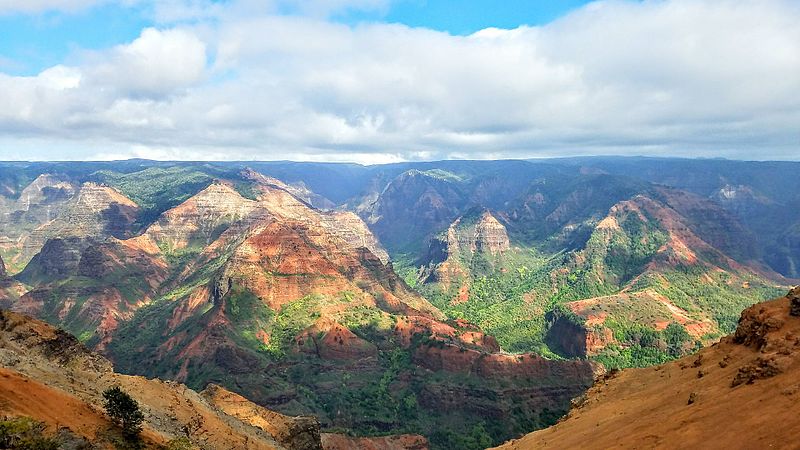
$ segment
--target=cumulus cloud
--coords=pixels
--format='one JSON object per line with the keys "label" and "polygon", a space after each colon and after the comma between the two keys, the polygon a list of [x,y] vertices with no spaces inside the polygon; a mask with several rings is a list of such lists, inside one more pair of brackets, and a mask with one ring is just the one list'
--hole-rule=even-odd
{"label": "cumulus cloud", "polygon": [[0,124],[6,139],[0,150],[2,157],[10,141],[30,139],[86,145],[86,156],[150,155],[161,158],[190,156],[196,158],[351,160],[369,162],[456,157],[523,157],[574,154],[659,154],[798,159],[800,155],[800,27],[800,4],[789,0],[735,1],[720,0],[606,1],[593,3],[548,25],[507,30],[489,29],[465,36],[383,23],[346,26],[324,19],[336,8],[384,8],[383,0],[344,0],[337,2],[303,2],[304,14],[286,16],[245,1],[195,17],[190,8],[175,16],[196,18],[191,24],[173,24],[162,30],[147,29],[131,44],[88,55],[78,65],[53,67],[32,78],[0,75],[0,105]]}
{"label": "cumulus cloud", "polygon": [[206,64],[206,45],[193,34],[184,30],[176,29],[161,31],[152,28],[148,28],[142,31],[141,36],[129,44],[116,47],[112,51],[97,55],[98,64],[86,70],[91,78],[88,83],[90,87],[109,86],[120,90],[119,96],[135,96],[156,97],[175,93],[197,81],[203,76]]}

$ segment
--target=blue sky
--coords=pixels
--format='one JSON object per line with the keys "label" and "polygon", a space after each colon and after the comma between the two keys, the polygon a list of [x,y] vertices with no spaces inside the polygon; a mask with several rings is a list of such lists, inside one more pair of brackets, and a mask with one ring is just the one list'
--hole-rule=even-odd
{"label": "blue sky", "polygon": [[[144,27],[160,25],[153,20],[152,8],[141,6],[125,6],[116,2],[72,11],[44,11],[33,14],[13,13],[0,16],[0,70],[17,75],[31,75],[63,61],[78,50],[95,50],[129,42],[136,38]],[[588,2],[573,0],[398,0],[383,8],[360,10],[350,8],[333,15],[332,20],[353,25],[364,22],[378,22],[399,23],[414,27],[423,27],[458,35],[469,34],[482,29],[492,27],[512,29],[522,25],[539,25],[547,23]],[[286,8],[283,13],[296,13],[296,8]]]}
{"label": "blue sky", "polygon": [[60,63],[73,52],[79,49],[98,49],[130,41],[136,38],[143,28],[151,24],[144,16],[141,10],[114,5],[104,5],[80,11],[72,12],[51,11],[32,15],[28,14],[16,13],[0,16],[0,53],[11,66],[5,68],[8,73],[27,74],[37,73],[44,68]]}
{"label": "blue sky", "polygon": [[413,160],[519,158],[586,155],[642,155],[800,160],[800,3],[796,0],[613,0],[583,1],[461,0],[0,0],[0,160],[99,160],[131,158],[208,160],[235,159],[330,161],[377,163]]}
{"label": "blue sky", "polygon": [[426,0],[405,0],[394,3],[385,15],[365,15],[370,18],[417,27],[424,27],[456,34],[468,34],[489,27],[512,29],[522,25],[541,25],[553,20],[573,9],[590,2],[573,0]]}

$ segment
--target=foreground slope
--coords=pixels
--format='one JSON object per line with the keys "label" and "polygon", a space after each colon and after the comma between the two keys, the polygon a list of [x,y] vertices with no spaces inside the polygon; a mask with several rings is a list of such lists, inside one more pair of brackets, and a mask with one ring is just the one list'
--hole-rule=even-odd
{"label": "foreground slope", "polygon": [[500,447],[504,449],[575,448],[796,448],[800,432],[800,340],[800,288],[796,288],[785,297],[752,306],[743,313],[735,333],[696,354],[664,365],[643,369],[629,369],[600,381],[574,403],[578,405],[557,425],[531,434]]}
{"label": "foreground slope", "polygon": [[[72,433],[103,448],[108,447],[107,434],[114,428],[103,412],[102,391],[113,386],[119,386],[139,402],[145,416],[144,438],[150,445],[163,444],[177,438],[187,438],[194,446],[204,449],[233,448],[266,449],[300,448],[320,449],[319,424],[312,418],[290,418],[276,415],[269,426],[254,426],[222,411],[211,394],[194,392],[180,384],[117,374],[106,359],[90,352],[73,337],[42,322],[8,311],[0,311],[0,414],[12,417],[26,416],[42,421],[54,428],[68,427]],[[317,444],[303,447],[290,444],[308,437]],[[298,421],[304,425],[300,427],[293,424]]]}

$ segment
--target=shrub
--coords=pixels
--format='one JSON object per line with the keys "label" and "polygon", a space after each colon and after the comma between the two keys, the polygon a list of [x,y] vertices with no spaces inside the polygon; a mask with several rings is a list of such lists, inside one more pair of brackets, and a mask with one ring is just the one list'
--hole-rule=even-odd
{"label": "shrub", "polygon": [[0,448],[4,449],[19,450],[54,450],[59,448],[59,444],[57,440],[44,435],[46,425],[42,422],[36,421],[30,418],[23,417],[21,418],[7,418],[0,421]]}

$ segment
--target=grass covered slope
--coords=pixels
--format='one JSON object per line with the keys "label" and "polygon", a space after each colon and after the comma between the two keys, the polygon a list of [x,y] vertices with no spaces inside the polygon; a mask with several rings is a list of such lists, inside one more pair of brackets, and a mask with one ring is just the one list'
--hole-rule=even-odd
{"label": "grass covered slope", "polygon": [[627,369],[601,380],[584,395],[578,399],[567,417],[556,425],[498,447],[503,449],[648,447],[669,448],[795,448],[800,434],[800,405],[796,397],[800,392],[800,340],[800,292],[796,288],[788,296],[752,306],[743,313],[735,333],[722,339],[719,343],[682,359],[654,367],[641,369]]}
{"label": "grass covered slope", "polygon": [[[559,210],[565,224],[537,246],[528,244],[513,229],[521,227],[520,214],[499,214],[510,231],[511,239],[503,252],[457,251],[476,231],[455,221],[441,238],[434,237],[421,272],[412,264],[399,265],[400,272],[449,317],[465,319],[496,336],[503,349],[514,352],[531,351],[554,356],[594,358],[613,368],[656,364],[684,354],[732,330],[740,311],[762,298],[776,295],[787,281],[754,260],[746,247],[737,249],[736,243],[747,238],[747,233],[729,214],[709,201],[671,189],[657,188],[616,203],[601,216],[598,211],[588,216],[578,200],[554,211],[542,210],[546,219]],[[591,230],[582,245],[564,249],[583,230]],[[530,212],[526,221],[542,215]],[[538,203],[547,204],[543,196]]]}

